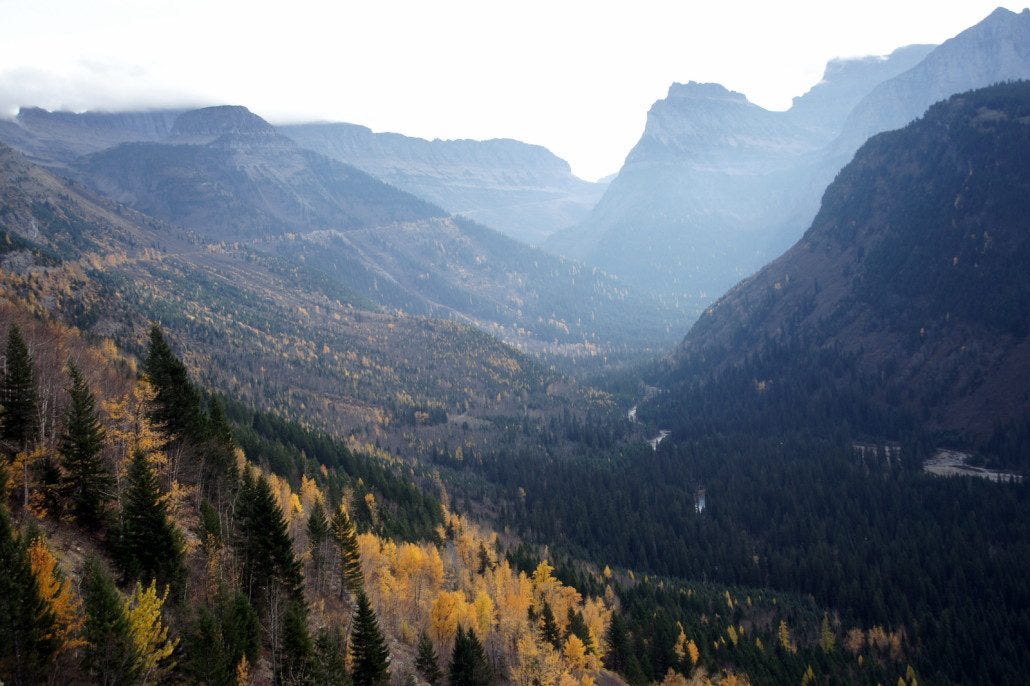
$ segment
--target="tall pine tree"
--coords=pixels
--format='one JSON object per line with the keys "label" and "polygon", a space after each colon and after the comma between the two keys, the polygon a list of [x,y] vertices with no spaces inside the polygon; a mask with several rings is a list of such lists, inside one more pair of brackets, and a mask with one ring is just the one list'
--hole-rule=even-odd
{"label": "tall pine tree", "polygon": [[237,518],[235,545],[241,568],[241,582],[244,592],[257,605],[265,602],[274,584],[280,584],[290,599],[303,603],[303,577],[300,563],[295,557],[283,512],[276,501],[266,480],[260,475],[256,477],[248,470],[244,470],[236,513]]}
{"label": "tall pine tree", "polygon": [[482,645],[475,633],[471,628],[467,630],[459,626],[452,655],[449,671],[449,686],[487,686],[492,680],[491,671]]}
{"label": "tall pine tree", "polygon": [[441,681],[443,674],[439,666],[438,656],[427,632],[423,630],[420,635],[415,664],[416,669],[425,681],[431,686],[437,686]]}
{"label": "tall pine tree", "polygon": [[[0,498],[0,682],[20,685],[44,682],[47,665],[58,648],[56,618],[40,592],[37,580],[33,574],[25,545],[17,536],[5,504]],[[0,465],[0,493],[6,492],[6,475]]]}
{"label": "tall pine tree", "polygon": [[190,379],[186,367],[173,353],[158,325],[154,325],[151,330],[148,351],[143,364],[143,371],[156,392],[151,419],[164,433],[173,439],[199,441],[206,435],[206,421],[202,410],[200,395]]}
{"label": "tall pine tree", "polygon": [[331,532],[339,554],[339,564],[341,591],[341,597],[348,591],[355,594],[362,588],[363,578],[360,563],[360,555],[357,540],[356,529],[342,503],[331,521]]}
{"label": "tall pine tree", "polygon": [[181,535],[169,519],[167,509],[153,469],[142,452],[136,452],[127,472],[127,483],[121,519],[120,534],[117,550],[119,560],[126,578],[148,582],[152,579],[179,590],[185,573]]}
{"label": "tall pine tree", "polygon": [[138,659],[124,602],[112,581],[97,558],[89,557],[86,562],[82,584],[82,592],[86,617],[82,635],[86,642],[84,652],[84,663],[91,676],[93,683],[115,686],[137,683],[139,676]]}
{"label": "tall pine tree", "polygon": [[354,686],[376,686],[389,683],[389,652],[377,618],[364,591],[359,591],[357,595],[357,608],[352,629],[350,645],[353,666],[352,679]]}
{"label": "tall pine tree", "polygon": [[93,396],[77,367],[69,363],[69,373],[72,384],[70,390],[71,402],[59,448],[64,469],[61,484],[67,507],[77,523],[88,530],[94,531],[103,523],[108,503],[113,499],[115,486],[114,477],[101,453],[105,438],[105,432],[101,424]]}
{"label": "tall pine tree", "polygon": [[560,649],[561,645],[561,636],[554,617],[552,608],[548,602],[544,601],[541,613],[541,632],[543,639],[549,643],[556,649]]}
{"label": "tall pine tree", "polygon": [[277,683],[295,685],[307,684],[311,682],[314,654],[314,646],[307,627],[307,610],[302,602],[290,601],[287,606],[281,630],[280,645],[282,649],[282,657],[278,665]]}
{"label": "tall pine tree", "polygon": [[36,373],[30,353],[18,326],[12,324],[9,330],[5,354],[3,375],[0,379],[0,405],[3,409],[0,437],[7,441],[14,450],[23,450],[36,439],[38,427]]}

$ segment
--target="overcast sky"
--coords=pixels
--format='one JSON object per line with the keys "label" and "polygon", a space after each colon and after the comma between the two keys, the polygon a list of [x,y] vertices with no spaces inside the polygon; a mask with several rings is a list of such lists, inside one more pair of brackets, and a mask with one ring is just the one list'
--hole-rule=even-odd
{"label": "overcast sky", "polygon": [[[766,108],[781,109],[819,80],[826,61],[832,57],[883,54],[908,43],[938,43],[984,18],[998,4],[998,0],[812,0],[676,2],[637,0],[622,3],[520,0],[516,2],[428,0],[366,0],[359,2],[184,0],[0,0],[0,112],[9,117],[22,104],[57,109],[119,109],[188,104],[243,104],[273,122],[330,119],[428,138],[473,138],[510,137],[541,144],[568,160],[579,175],[593,179],[616,171],[642,130],[648,108],[675,81],[715,81],[742,92]],[[1002,4],[1017,11],[1020,3]]]}

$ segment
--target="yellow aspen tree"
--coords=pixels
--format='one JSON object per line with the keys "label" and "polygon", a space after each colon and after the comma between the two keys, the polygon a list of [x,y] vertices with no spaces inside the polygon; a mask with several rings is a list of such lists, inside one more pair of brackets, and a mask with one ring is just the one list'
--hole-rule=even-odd
{"label": "yellow aspen tree", "polygon": [[727,634],[735,648],[738,643],[739,638],[736,630],[734,626],[730,625],[727,629]]}
{"label": "yellow aspen tree", "polygon": [[162,597],[157,595],[156,582],[152,581],[145,590],[137,581],[133,594],[126,600],[125,609],[129,621],[131,634],[136,648],[139,671],[143,683],[157,683],[174,668],[175,663],[169,660],[178,644],[178,639],[169,639],[167,626],[163,623],[161,610],[168,595],[167,587]]}
{"label": "yellow aspen tree", "polygon": [[566,640],[563,649],[564,656],[572,668],[579,671],[586,670],[588,666],[586,647],[580,639],[572,633]]}
{"label": "yellow aspen tree", "polygon": [[783,649],[788,652],[793,652],[793,650],[789,628],[785,619],[781,619],[779,626],[778,633],[779,641]]}
{"label": "yellow aspen tree", "polygon": [[679,629],[679,633],[674,647],[674,651],[678,661],[682,662],[685,658],[687,654],[687,637],[681,624],[677,622]]}
{"label": "yellow aspen tree", "polygon": [[39,587],[40,595],[54,614],[56,620],[54,637],[59,645],[58,651],[71,650],[85,644],[79,635],[84,622],[81,599],[73,592],[71,581],[62,575],[56,561],[42,537],[38,537],[33,541],[28,550],[30,565]]}
{"label": "yellow aspen tree", "polygon": [[235,682],[236,686],[248,686],[250,683],[250,669],[249,662],[246,656],[244,654],[236,665],[235,674]]}

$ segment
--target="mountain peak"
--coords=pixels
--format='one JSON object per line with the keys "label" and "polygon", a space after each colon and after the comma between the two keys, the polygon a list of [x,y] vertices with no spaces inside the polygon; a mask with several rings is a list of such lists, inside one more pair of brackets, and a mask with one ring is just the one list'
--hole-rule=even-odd
{"label": "mountain peak", "polygon": [[719,100],[744,104],[749,104],[747,97],[742,93],[730,90],[718,83],[706,83],[691,81],[685,84],[673,82],[669,89],[666,100]]}
{"label": "mountain peak", "polygon": [[254,135],[275,135],[276,131],[272,125],[242,106],[221,105],[187,111],[177,117],[172,128],[171,135],[175,138],[215,138],[226,135]]}

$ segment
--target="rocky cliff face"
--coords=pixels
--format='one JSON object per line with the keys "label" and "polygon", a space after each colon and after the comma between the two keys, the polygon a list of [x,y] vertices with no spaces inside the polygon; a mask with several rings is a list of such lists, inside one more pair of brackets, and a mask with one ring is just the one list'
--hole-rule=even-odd
{"label": "rocky cliff face", "polygon": [[584,217],[604,192],[604,184],[590,183],[574,176],[568,164],[545,148],[508,139],[481,140],[427,140],[390,133],[375,133],[366,127],[341,123],[285,125],[280,130],[304,147],[359,168],[401,189],[428,200],[455,214],[460,214],[528,243],[536,244],[555,231],[570,226]]}
{"label": "rocky cliff face", "polygon": [[788,112],[769,112],[714,84],[673,85],[667,98],[652,106],[643,136],[595,209],[578,225],[555,235],[544,244],[547,249],[578,258],[676,299],[688,313],[697,313],[716,296],[794,243],[814,216],[823,190],[863,141],[873,133],[901,126],[919,115],[933,102],[952,93],[1030,74],[1030,10],[1017,14],[1000,8],[985,20],[938,47],[910,45],[886,57],[831,61],[823,80],[795,102]]}

